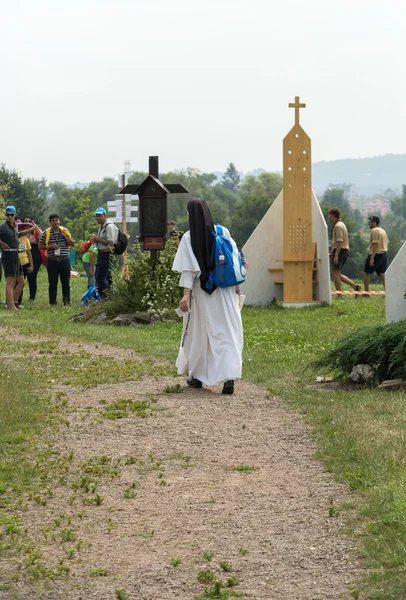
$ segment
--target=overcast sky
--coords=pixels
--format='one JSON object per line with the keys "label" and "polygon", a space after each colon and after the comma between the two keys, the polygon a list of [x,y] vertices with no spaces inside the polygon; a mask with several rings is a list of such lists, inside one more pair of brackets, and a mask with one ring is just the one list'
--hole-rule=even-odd
{"label": "overcast sky", "polygon": [[259,167],[272,170],[282,167],[282,139],[293,124],[294,112],[286,106],[298,94],[307,105],[300,121],[312,139],[313,161],[406,152],[406,42],[406,4],[401,0],[151,0],[0,0],[1,93],[0,98],[0,161],[28,176],[73,182],[85,182],[122,171],[124,160],[130,160],[132,170],[146,169],[149,154],[159,154],[162,171],[190,166],[206,171],[223,171],[231,160],[243,172]]}

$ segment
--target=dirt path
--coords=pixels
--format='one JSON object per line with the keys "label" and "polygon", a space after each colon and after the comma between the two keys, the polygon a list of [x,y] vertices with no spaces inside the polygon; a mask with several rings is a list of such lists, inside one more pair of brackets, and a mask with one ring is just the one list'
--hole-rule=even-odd
{"label": "dirt path", "polygon": [[[69,577],[37,583],[17,582],[15,589],[20,599],[130,600],[192,600],[196,598],[226,598],[234,596],[203,595],[213,574],[231,587],[222,591],[233,591],[253,600],[336,600],[346,598],[359,570],[349,542],[342,533],[343,525],[339,516],[330,516],[331,508],[345,499],[346,490],[333,481],[314,456],[315,451],[300,415],[274,398],[268,398],[264,390],[248,383],[239,383],[234,397],[221,396],[220,389],[190,390],[181,379],[171,377],[149,378],[112,385],[101,385],[87,390],[66,387],[64,399],[66,421],[52,441],[66,461],[66,474],[54,488],[45,506],[29,501],[24,511],[24,523],[40,548],[45,563],[58,561],[70,569]],[[98,343],[98,353],[117,357],[119,350]],[[181,393],[168,393],[168,388],[181,383]],[[69,343],[71,350],[87,348],[85,344]],[[121,399],[127,402],[110,406]]]}

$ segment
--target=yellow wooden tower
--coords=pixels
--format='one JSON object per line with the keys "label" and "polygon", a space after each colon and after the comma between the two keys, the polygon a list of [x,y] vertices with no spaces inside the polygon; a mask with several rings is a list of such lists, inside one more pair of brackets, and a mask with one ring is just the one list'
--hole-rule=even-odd
{"label": "yellow wooden tower", "polygon": [[295,97],[295,103],[290,103],[289,107],[295,109],[295,124],[283,141],[283,303],[311,303],[313,299],[313,284],[317,282],[317,269],[316,246],[312,241],[312,191],[311,168],[311,140],[300,125],[299,120],[299,110],[307,105],[299,102],[299,97]]}

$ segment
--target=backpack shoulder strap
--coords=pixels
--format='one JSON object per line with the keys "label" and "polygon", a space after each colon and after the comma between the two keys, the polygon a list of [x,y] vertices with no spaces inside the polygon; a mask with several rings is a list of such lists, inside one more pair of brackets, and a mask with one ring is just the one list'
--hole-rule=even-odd
{"label": "backpack shoulder strap", "polygon": [[69,230],[67,228],[60,226],[60,230],[67,235],[69,236],[67,237],[71,237]]}
{"label": "backpack shoulder strap", "polygon": [[107,227],[110,225],[111,225],[117,229],[118,229],[116,225],[114,223],[110,222],[106,223],[105,223],[103,227],[102,226],[101,231],[106,231]]}
{"label": "backpack shoulder strap", "polygon": [[45,233],[45,245],[48,249],[48,247],[50,239],[51,232],[51,228],[48,228]]}

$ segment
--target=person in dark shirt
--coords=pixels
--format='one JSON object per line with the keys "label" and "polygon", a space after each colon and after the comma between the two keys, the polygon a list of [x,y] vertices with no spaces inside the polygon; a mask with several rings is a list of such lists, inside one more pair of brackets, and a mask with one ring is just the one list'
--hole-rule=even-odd
{"label": "person in dark shirt", "polygon": [[48,256],[47,267],[49,287],[49,301],[50,305],[57,305],[57,294],[58,278],[61,280],[63,303],[65,306],[70,304],[70,261],[69,250],[75,243],[70,234],[69,230],[60,225],[60,218],[56,213],[49,216],[51,227],[44,231],[41,236],[39,245],[40,249],[48,251]]}
{"label": "person in dark shirt", "polygon": [[2,251],[2,264],[6,281],[6,303],[7,309],[13,311],[17,310],[18,301],[24,285],[24,278],[22,274],[22,270],[18,255],[19,251],[19,243],[16,216],[16,211],[15,207],[10,205],[6,207],[5,213],[6,215],[6,221],[0,227],[0,244]]}

